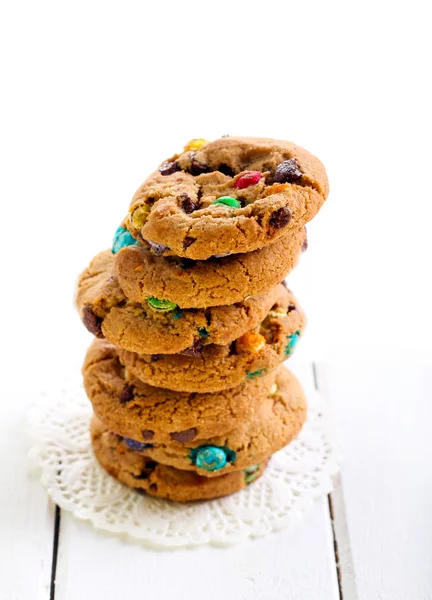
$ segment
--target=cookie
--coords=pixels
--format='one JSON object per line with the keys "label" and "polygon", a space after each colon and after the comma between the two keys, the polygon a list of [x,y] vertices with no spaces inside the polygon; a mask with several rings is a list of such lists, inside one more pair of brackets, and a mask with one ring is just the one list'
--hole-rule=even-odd
{"label": "cookie", "polygon": [[246,333],[234,342],[225,346],[210,345],[191,347],[188,354],[158,355],[137,354],[118,349],[120,361],[139,379],[151,385],[178,391],[197,392],[215,392],[234,387],[239,385],[248,379],[258,378],[270,372],[292,354],[304,327],[305,321],[304,313],[292,293],[283,288],[274,306],[257,329]]}
{"label": "cookie", "polygon": [[261,378],[247,380],[235,388],[216,393],[193,393],[177,392],[151,386],[126,373],[119,360],[115,347],[104,340],[95,340],[88,350],[83,367],[84,385],[87,394],[99,419],[112,431],[144,445],[156,443],[168,443],[172,441],[189,441],[223,434],[235,428],[244,420],[250,417],[262,399],[266,398],[275,380],[275,373],[270,373]]}
{"label": "cookie", "polygon": [[249,296],[254,296],[268,290],[282,281],[296,264],[306,238],[305,228],[301,228],[278,240],[273,244],[250,253],[233,255],[222,258],[214,258],[204,261],[195,261],[173,257],[155,256],[146,246],[129,246],[122,249],[115,257],[116,270],[120,285],[126,295],[130,300],[143,303],[149,297],[172,302],[182,308],[195,308],[228,305],[243,301]]}
{"label": "cookie", "polygon": [[226,137],[212,142],[205,142],[197,148],[196,140],[193,148],[187,147],[185,152],[168,160],[144,182],[133,197],[125,224],[135,238],[149,242],[158,254],[179,256],[196,260],[204,260],[214,255],[245,253],[261,248],[300,228],[314,217],[328,196],[328,180],[322,163],[310,153],[290,142],[262,138]]}
{"label": "cookie", "polygon": [[195,309],[180,310],[177,306],[158,306],[155,299],[149,298],[141,304],[127,299],[120,286],[114,270],[114,255],[109,249],[97,255],[79,278],[75,304],[87,329],[97,337],[104,337],[112,343],[132,352],[153,354],[158,353],[167,354],[181,352],[196,343],[226,345],[257,325],[262,321],[275,302],[278,294],[277,286],[272,289],[232,305]]}
{"label": "cookie", "polygon": [[262,475],[266,466],[266,462],[220,476],[212,478],[201,476],[192,471],[179,470],[156,462],[129,447],[121,437],[109,431],[97,418],[93,417],[91,424],[91,436],[94,453],[101,466],[113,477],[122,483],[153,496],[180,502],[217,498],[231,494],[244,488]]}
{"label": "cookie", "polygon": [[223,435],[182,442],[173,440],[168,443],[152,443],[136,450],[156,461],[183,470],[191,470],[201,475],[210,477],[245,469],[254,464],[260,464],[295,438],[303,425],[306,417],[306,400],[300,385],[294,375],[284,367],[278,370],[274,388],[267,397],[258,403],[251,417],[242,421],[236,428]]}

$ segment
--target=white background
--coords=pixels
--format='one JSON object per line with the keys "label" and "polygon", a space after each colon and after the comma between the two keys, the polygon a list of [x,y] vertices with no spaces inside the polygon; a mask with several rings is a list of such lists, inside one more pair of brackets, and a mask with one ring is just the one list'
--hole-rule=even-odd
{"label": "white background", "polygon": [[[288,281],[310,318],[308,330],[290,363],[304,383],[313,381],[310,360],[324,361],[315,380],[331,402],[345,457],[340,478],[330,501],[323,497],[298,527],[225,551],[207,548],[180,554],[157,553],[99,534],[61,510],[57,573],[56,600],[132,599],[146,593],[157,600],[160,590],[175,589],[177,597],[229,599],[224,590],[245,590],[244,597],[276,600],[269,584],[281,586],[280,600],[336,600],[339,596],[334,545],[338,548],[340,582],[345,600],[431,600],[432,591],[430,568],[432,483],[430,461],[432,326],[431,267],[432,251],[431,142],[432,126],[430,1],[235,1],[38,1],[0,0],[0,216],[1,232],[0,325],[2,364],[0,411],[0,597],[9,600],[49,600],[54,534],[54,508],[37,480],[29,476],[24,422],[27,408],[47,381],[65,371],[78,370],[91,339],[72,308],[76,277],[96,253],[108,246],[135,190],[150,171],[194,136],[213,139],[227,133],[289,139],[315,153],[326,164],[331,184],[330,198],[309,228],[309,249]],[[308,363],[307,378],[298,365]],[[222,573],[209,567],[229,565]]]}
{"label": "white background", "polygon": [[108,246],[135,190],[150,171],[194,136],[214,139],[226,133],[290,139],[312,151],[326,164],[331,184],[331,197],[309,228],[309,250],[289,281],[309,316],[309,328],[299,351],[301,358],[347,358],[431,357],[432,312],[430,287],[431,235],[431,149],[430,34],[427,2],[267,2],[3,2],[0,18],[1,84],[1,143],[2,341],[9,369],[21,373],[23,347],[31,349],[31,361],[26,361],[27,374],[38,375],[62,368],[65,360],[79,362],[90,337],[75,316],[72,301],[76,275],[97,252]]}

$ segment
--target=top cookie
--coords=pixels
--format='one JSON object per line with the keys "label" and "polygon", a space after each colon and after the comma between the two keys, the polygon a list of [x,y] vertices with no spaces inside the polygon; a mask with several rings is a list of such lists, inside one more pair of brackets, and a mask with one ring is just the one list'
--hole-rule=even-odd
{"label": "top cookie", "polygon": [[328,180],[322,163],[307,151],[289,142],[262,138],[226,137],[212,142],[193,140],[186,146],[183,154],[172,157],[145,181],[133,197],[125,224],[134,237],[148,242],[158,255],[173,255],[200,260],[215,256],[249,252],[267,245],[293,230],[297,230],[315,216],[328,195]]}

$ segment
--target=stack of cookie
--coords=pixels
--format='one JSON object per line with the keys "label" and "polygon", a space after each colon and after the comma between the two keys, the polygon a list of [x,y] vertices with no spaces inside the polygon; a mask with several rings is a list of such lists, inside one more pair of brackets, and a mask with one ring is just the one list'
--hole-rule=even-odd
{"label": "stack of cookie", "polygon": [[224,137],[213,142],[193,139],[180,154],[163,163],[136,192],[122,226],[117,230],[112,248],[97,255],[78,280],[77,305],[85,325],[95,337],[85,359],[83,370],[85,388],[94,410],[91,431],[94,452],[101,465],[117,480],[152,495],[180,501],[216,498],[241,489],[261,476],[271,455],[296,437],[306,418],[306,402],[300,386],[293,374],[281,365],[292,353],[306,322],[298,301],[282,282],[306,246],[305,223],[312,219],[327,198],[328,182],[323,165],[313,156],[293,143],[257,138]]}

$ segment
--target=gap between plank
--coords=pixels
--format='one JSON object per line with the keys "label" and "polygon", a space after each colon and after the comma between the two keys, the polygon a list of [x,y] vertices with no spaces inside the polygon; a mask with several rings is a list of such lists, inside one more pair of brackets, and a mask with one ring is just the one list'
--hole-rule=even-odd
{"label": "gap between plank", "polygon": [[343,600],[343,592],[342,585],[340,564],[339,557],[339,551],[337,538],[335,529],[334,514],[334,509],[331,494],[329,494],[327,498],[328,498],[328,504],[331,523],[333,541],[333,545],[336,567],[338,585],[339,597],[340,600]]}
{"label": "gap between plank", "polygon": [[[342,586],[340,565],[339,558],[339,553],[338,542],[335,529],[334,516],[334,509],[331,494],[328,494],[327,498],[330,518],[333,542],[333,548],[336,567],[337,579],[338,584],[339,600],[343,600],[343,593]],[[314,385],[316,391],[319,391],[317,370],[315,361],[314,363],[313,361],[312,366]]]}
{"label": "gap between plank", "polygon": [[55,600],[55,585],[57,565],[58,554],[59,540],[61,517],[61,512],[59,506],[56,505],[55,512],[55,522],[54,527],[53,546],[52,561],[51,572],[50,595],[50,600]]}
{"label": "gap between plank", "polygon": [[[353,563],[349,538],[340,474],[334,478],[334,490],[328,496],[328,505],[332,531],[334,555],[335,559],[339,594],[339,600],[358,600]],[[313,379],[315,388],[318,392],[323,393],[320,385],[318,371],[316,363],[312,362]]]}

